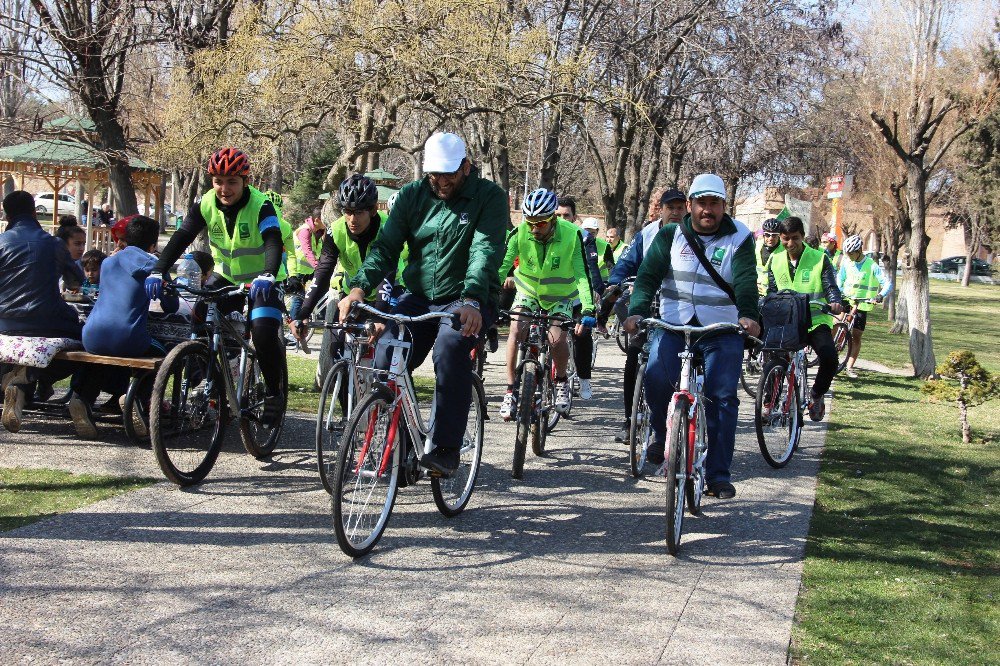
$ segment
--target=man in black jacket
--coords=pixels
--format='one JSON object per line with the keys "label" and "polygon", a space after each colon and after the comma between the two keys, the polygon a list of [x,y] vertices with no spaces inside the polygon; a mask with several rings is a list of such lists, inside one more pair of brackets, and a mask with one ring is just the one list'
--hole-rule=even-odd
{"label": "man in black jacket", "polygon": [[[82,271],[72,258],[65,243],[43,230],[35,217],[34,197],[23,191],[15,191],[3,199],[3,209],[8,220],[7,230],[0,235],[0,334],[27,337],[81,338],[81,326],[77,312],[62,299],[59,289],[59,276],[72,277],[78,282],[84,281]],[[4,407],[2,423],[7,430],[15,433],[20,428],[25,398],[33,392],[32,384],[37,380],[49,384],[70,374],[70,364],[56,362],[41,371],[19,367],[4,377]]]}

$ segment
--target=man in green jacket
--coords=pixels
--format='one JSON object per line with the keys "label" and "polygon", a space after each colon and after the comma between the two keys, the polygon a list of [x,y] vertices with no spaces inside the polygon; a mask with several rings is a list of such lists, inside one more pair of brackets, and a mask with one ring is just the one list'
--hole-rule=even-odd
{"label": "man in green jacket", "polygon": [[[402,188],[382,230],[371,246],[361,268],[348,285],[352,288],[340,304],[341,320],[345,320],[353,302],[361,302],[397,264],[405,243],[409,249],[408,264],[402,275],[407,288],[392,312],[413,317],[430,312],[453,312],[461,321],[461,331],[453,329],[450,320],[417,324],[407,327],[413,338],[408,362],[411,369],[421,364],[433,345],[437,404],[448,408],[438,409],[421,465],[442,474],[451,475],[458,467],[460,449],[472,399],[472,349],[493,320],[500,284],[498,275],[510,213],[507,195],[498,185],[482,177],[467,158],[465,142],[453,133],[437,133],[430,137],[424,147],[423,169],[427,176]],[[390,352],[383,344],[378,353],[379,367],[388,368]]]}
{"label": "man in green jacket", "polygon": [[[705,326],[723,322],[742,325],[751,335],[759,336],[759,317],[753,237],[748,227],[725,213],[726,190],[722,179],[713,173],[695,176],[688,194],[688,214],[680,224],[667,224],[657,234],[639,269],[633,288],[625,331],[636,334],[638,321],[648,315],[653,295],[660,294],[660,319],[675,325]],[[732,331],[702,336],[693,345],[704,357],[708,451],[705,463],[707,494],[723,499],[735,496],[730,470],[734,450],[739,404],[737,389],[744,345],[742,338]],[[654,435],[646,458],[653,464],[663,463],[667,409],[680,378],[680,353],[684,347],[684,336],[658,330],[650,335],[651,352],[645,373],[644,386],[651,413],[651,425]],[[719,286],[702,265],[687,240],[682,226],[687,228],[722,279],[731,286],[735,301]]]}

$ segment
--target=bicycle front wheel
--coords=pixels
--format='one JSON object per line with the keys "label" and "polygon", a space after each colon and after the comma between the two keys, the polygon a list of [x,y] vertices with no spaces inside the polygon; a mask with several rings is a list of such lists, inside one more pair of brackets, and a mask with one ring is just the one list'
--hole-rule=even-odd
{"label": "bicycle front wheel", "polygon": [[227,409],[221,368],[216,358],[210,357],[207,346],[200,341],[193,340],[179,344],[166,356],[154,380],[150,412],[150,437],[156,460],[167,479],[181,486],[189,486],[202,481],[214,465],[220,451],[224,433]]}
{"label": "bicycle front wheel", "polygon": [[516,479],[523,479],[523,469],[528,441],[531,436],[531,423],[535,406],[535,397],[536,375],[532,364],[526,364],[522,367],[520,385],[520,393],[517,408],[517,427],[512,466],[512,477]]}
{"label": "bicycle front wheel", "polygon": [[550,413],[554,412],[554,404],[555,394],[552,373],[542,373],[541,380],[540,402],[532,422],[531,440],[533,453],[537,456],[544,456],[547,437],[549,431],[548,422]]}
{"label": "bicycle front wheel", "polygon": [[283,347],[281,353],[280,395],[282,402],[275,422],[269,425],[264,424],[264,405],[266,386],[255,354],[248,354],[246,372],[243,378],[242,393],[240,397],[240,413],[239,426],[242,441],[247,452],[259,459],[271,456],[280,438],[287,405],[287,388],[288,384],[287,365]]}
{"label": "bicycle front wheel", "polygon": [[394,408],[384,395],[377,393],[371,395],[356,409],[349,422],[340,450],[334,483],[332,502],[334,527],[339,546],[347,554],[356,558],[367,554],[379,541],[391,515],[397,491],[401,460],[400,429],[406,427],[399,408]]}
{"label": "bicycle front wheel", "polygon": [[651,420],[644,390],[644,378],[646,367],[646,362],[639,367],[636,377],[636,384],[633,396],[628,436],[631,475],[636,478],[641,476],[645,465],[651,428]]}
{"label": "bicycle front wheel", "polygon": [[689,512],[693,515],[699,514],[706,485],[705,468],[707,453],[707,425],[705,417],[704,402],[698,401],[696,409],[695,442],[688,450],[693,450],[693,458],[691,466],[691,474],[686,481],[686,496]]}
{"label": "bicycle front wheel", "polygon": [[688,431],[688,405],[686,400],[682,398],[677,401],[670,420],[667,441],[667,452],[665,473],[666,487],[666,541],[669,554],[675,555],[680,547],[685,504],[685,488],[687,469]]}
{"label": "bicycle front wheel", "polygon": [[791,390],[786,377],[786,366],[780,365],[771,368],[760,380],[755,404],[755,426],[760,450],[766,462],[774,468],[782,468],[788,464],[796,447],[802,423],[802,415],[797,391]]}
{"label": "bicycle front wheel", "polygon": [[447,478],[432,476],[431,483],[434,500],[440,512],[448,517],[454,517],[464,510],[473,492],[481,459],[484,433],[486,406],[485,392],[480,377],[474,374],[472,378],[472,402],[460,452],[459,467],[453,475]]}
{"label": "bicycle front wheel", "polygon": [[320,396],[316,419],[315,442],[319,475],[324,489],[329,493],[333,493],[333,483],[339,456],[340,443],[350,416],[349,406],[357,397],[348,394],[350,368],[346,359],[342,359],[333,365],[325,376]]}
{"label": "bicycle front wheel", "polygon": [[832,332],[832,336],[838,356],[838,364],[837,371],[840,372],[846,367],[851,345],[851,332],[845,323],[839,322],[834,325]]}

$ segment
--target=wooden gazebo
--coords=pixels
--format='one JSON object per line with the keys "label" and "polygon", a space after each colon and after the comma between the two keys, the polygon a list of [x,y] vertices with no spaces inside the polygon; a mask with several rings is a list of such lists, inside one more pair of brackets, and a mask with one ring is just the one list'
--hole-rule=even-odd
{"label": "wooden gazebo", "polygon": [[[53,193],[53,225],[59,216],[59,192],[69,184],[75,184],[76,208],[74,212],[79,220],[84,214],[84,194],[109,183],[108,167],[100,152],[86,143],[62,139],[41,139],[0,149],[0,180],[9,175],[18,183],[19,189],[24,189],[26,177],[44,180]],[[129,156],[131,176],[137,191],[145,194],[145,214],[159,220],[163,216],[166,181],[164,174],[136,156]],[[93,132],[92,122],[60,119],[47,124],[48,128],[72,133],[89,134]],[[93,210],[99,205],[92,201],[90,213],[87,217],[88,249],[92,242]]]}

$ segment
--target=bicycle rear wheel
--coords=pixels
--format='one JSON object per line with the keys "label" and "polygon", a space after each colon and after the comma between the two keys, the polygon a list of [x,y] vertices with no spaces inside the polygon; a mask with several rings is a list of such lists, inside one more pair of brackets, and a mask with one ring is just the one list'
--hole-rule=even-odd
{"label": "bicycle rear wheel", "polygon": [[745,351],[740,380],[744,390],[751,398],[755,398],[760,377],[763,365],[763,355],[759,348],[756,347]]}
{"label": "bicycle rear wheel", "polygon": [[[344,553],[356,558],[367,554],[379,541],[391,515],[397,491],[402,449],[398,429],[406,427],[399,408],[395,408],[382,392],[371,395],[356,409],[349,422],[340,450],[332,497],[333,519],[337,541]],[[396,419],[395,442],[389,439],[391,424]]]}
{"label": "bicycle rear wheel", "polygon": [[486,409],[485,393],[481,379],[475,373],[472,378],[472,403],[460,451],[459,467],[453,475],[447,478],[432,476],[431,483],[434,500],[440,512],[448,517],[454,517],[463,511],[472,495],[477,477],[482,454]]}
{"label": "bicycle rear wheel", "polygon": [[679,398],[670,420],[667,440],[668,444],[665,473],[666,487],[666,539],[668,552],[674,556],[680,549],[684,513],[688,442],[688,407],[686,399]]}
{"label": "bicycle rear wheel", "polygon": [[645,464],[651,430],[649,409],[646,400],[644,389],[644,378],[646,367],[646,362],[639,367],[636,377],[636,385],[633,396],[628,436],[631,475],[636,478],[641,476]]}
{"label": "bicycle rear wheel", "polygon": [[797,391],[791,390],[786,377],[786,366],[778,365],[770,369],[766,375],[761,378],[755,403],[755,426],[760,450],[766,462],[774,468],[781,468],[787,465],[796,449],[802,424],[802,414]]}
{"label": "bicycle rear wheel", "polygon": [[210,357],[207,346],[201,341],[192,340],[180,344],[166,356],[154,380],[150,412],[150,437],[156,460],[167,479],[181,486],[193,485],[204,479],[215,463],[221,448],[227,417],[227,411],[222,371],[217,359]]}
{"label": "bicycle rear wheel", "polygon": [[324,379],[316,419],[315,442],[319,475],[324,489],[329,493],[333,493],[333,482],[339,457],[340,444],[348,421],[351,415],[349,411],[350,402],[358,396],[347,396],[349,381],[349,368],[347,359],[342,359],[332,366]]}
{"label": "bicycle rear wheel", "polygon": [[242,393],[240,397],[240,413],[239,426],[242,441],[247,452],[257,458],[265,458],[272,454],[280,438],[287,406],[287,389],[288,383],[286,354],[282,347],[281,352],[282,357],[281,361],[280,392],[282,402],[276,423],[268,426],[263,423],[266,386],[255,354],[247,354],[247,366],[243,381]]}
{"label": "bicycle rear wheel", "polygon": [[535,397],[536,375],[532,364],[525,364],[521,369],[520,391],[517,408],[517,425],[512,467],[512,477],[516,479],[523,479],[523,469],[528,442],[531,435],[531,425],[535,404]]}
{"label": "bicycle rear wheel", "polygon": [[629,335],[625,332],[624,328],[619,321],[616,320],[613,335],[615,336],[616,342],[622,352],[626,354],[629,344]]}
{"label": "bicycle rear wheel", "polygon": [[548,430],[549,413],[554,412],[554,385],[551,373],[541,373],[541,380],[540,403],[532,420],[531,431],[532,452],[537,456],[544,456]]}
{"label": "bicycle rear wheel", "polygon": [[837,372],[843,371],[847,364],[851,343],[851,332],[845,323],[839,322],[834,325],[832,332],[832,336],[838,356],[838,361]]}
{"label": "bicycle rear wheel", "polygon": [[[156,376],[148,372],[131,379],[125,398],[122,412],[124,429],[128,438],[133,444],[142,445],[149,441],[149,421],[148,404],[141,397],[143,385],[148,386],[151,393],[151,388]],[[143,429],[145,434],[140,434]]]}

